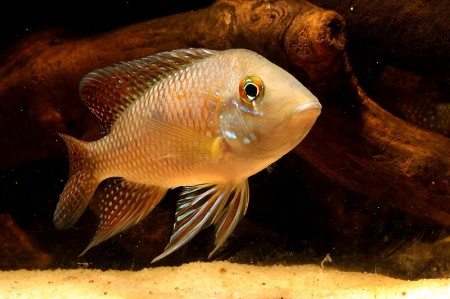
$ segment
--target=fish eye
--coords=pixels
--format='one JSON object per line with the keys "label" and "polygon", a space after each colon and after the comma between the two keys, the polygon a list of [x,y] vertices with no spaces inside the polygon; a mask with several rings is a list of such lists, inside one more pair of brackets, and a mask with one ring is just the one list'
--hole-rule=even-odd
{"label": "fish eye", "polygon": [[264,91],[264,85],[262,81],[259,77],[255,75],[250,75],[252,76],[247,76],[242,79],[239,86],[239,91],[241,99],[245,102],[245,103],[254,105],[255,104],[260,100],[262,99]]}
{"label": "fish eye", "polygon": [[254,100],[258,95],[259,94],[259,90],[257,86],[256,85],[252,83],[249,83],[245,85],[244,88],[247,98],[251,99],[249,100]]}

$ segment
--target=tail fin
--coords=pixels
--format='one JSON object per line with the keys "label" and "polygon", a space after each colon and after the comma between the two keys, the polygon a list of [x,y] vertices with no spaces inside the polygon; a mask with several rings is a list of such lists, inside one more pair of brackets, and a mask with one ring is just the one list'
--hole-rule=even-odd
{"label": "tail fin", "polygon": [[69,179],[67,182],[61,195],[54,214],[54,224],[57,229],[65,229],[74,225],[86,208],[90,201],[100,181],[94,177],[94,166],[92,162],[89,158],[89,152],[87,148],[87,143],[76,139],[67,135],[59,134],[63,139],[68,147],[70,163],[70,172]]}

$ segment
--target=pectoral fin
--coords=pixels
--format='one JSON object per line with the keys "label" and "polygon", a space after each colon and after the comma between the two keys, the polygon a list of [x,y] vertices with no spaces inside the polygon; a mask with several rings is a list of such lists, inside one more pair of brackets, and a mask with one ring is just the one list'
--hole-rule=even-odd
{"label": "pectoral fin", "polygon": [[237,182],[231,182],[221,185],[204,184],[191,187],[186,187],[183,191],[180,199],[177,204],[176,217],[172,235],[169,243],[162,254],[155,258],[152,262],[158,261],[172,253],[188,242],[201,230],[215,223],[216,231],[216,246],[210,256],[221,246],[232,232],[241,218],[244,216],[248,205],[249,193],[247,180]]}
{"label": "pectoral fin", "polygon": [[[157,147],[159,156],[155,158],[160,159],[176,157],[181,157],[184,159],[200,159],[217,160],[222,158],[226,151],[226,145],[223,137],[211,137],[196,131],[180,124],[174,123],[170,123],[152,118],[148,118],[144,120],[144,125],[142,129],[142,143],[149,148]],[[159,141],[164,139],[164,143]]]}

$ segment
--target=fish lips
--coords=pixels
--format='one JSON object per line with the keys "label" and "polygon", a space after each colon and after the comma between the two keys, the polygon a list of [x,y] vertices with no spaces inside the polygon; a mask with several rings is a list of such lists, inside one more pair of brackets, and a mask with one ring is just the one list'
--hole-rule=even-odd
{"label": "fish lips", "polygon": [[293,133],[295,137],[291,139],[291,141],[288,146],[288,148],[293,148],[301,142],[311,129],[321,112],[322,106],[318,101],[315,101],[306,103],[300,105],[295,108],[291,117],[289,120],[289,128],[295,128],[295,131]]}
{"label": "fish lips", "polygon": [[305,131],[307,134],[311,128],[315,122],[315,121],[321,112],[322,106],[319,101],[314,101],[299,105],[295,108],[289,120],[289,125],[299,129],[299,131]]}
{"label": "fish lips", "polygon": [[[274,155],[275,152],[278,155],[284,155],[298,145],[308,133],[314,124],[321,111],[321,105],[317,100],[299,105],[292,110],[293,111],[287,122],[282,123],[271,131],[267,139],[263,137],[257,144],[253,145],[256,146],[261,157],[265,157],[268,155]],[[266,140],[266,142],[261,142],[262,140]]]}
{"label": "fish lips", "polygon": [[320,114],[322,107],[322,106],[319,101],[315,101],[306,103],[300,105],[295,108],[293,113],[294,115],[306,112],[306,111],[310,112],[314,112],[318,114],[317,115],[316,117]]}

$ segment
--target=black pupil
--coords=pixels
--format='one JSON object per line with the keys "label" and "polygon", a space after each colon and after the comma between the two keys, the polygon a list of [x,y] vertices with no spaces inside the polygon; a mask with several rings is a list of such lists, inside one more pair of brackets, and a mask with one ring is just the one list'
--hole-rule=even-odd
{"label": "black pupil", "polygon": [[257,97],[258,93],[258,88],[253,84],[247,84],[245,87],[245,92],[247,96],[249,99],[253,99]]}

